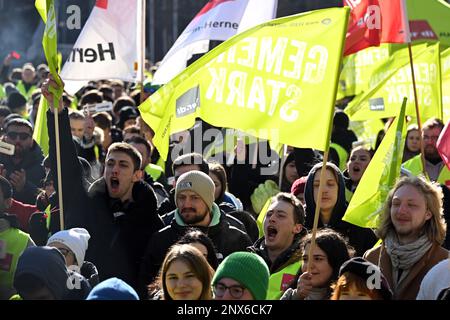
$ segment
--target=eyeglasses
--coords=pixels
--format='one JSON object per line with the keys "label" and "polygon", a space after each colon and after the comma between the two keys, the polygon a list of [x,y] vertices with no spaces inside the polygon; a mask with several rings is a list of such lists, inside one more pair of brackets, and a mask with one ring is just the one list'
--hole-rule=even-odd
{"label": "eyeglasses", "polygon": [[225,294],[226,290],[229,290],[230,295],[235,299],[239,299],[243,296],[245,289],[244,287],[237,285],[230,286],[226,286],[221,283],[217,283],[213,289],[215,296],[219,297],[223,297]]}
{"label": "eyeglasses", "polygon": [[18,136],[20,140],[25,140],[32,136],[28,133],[24,132],[14,132],[12,131],[7,133],[8,138],[12,139],[10,140],[16,140]]}

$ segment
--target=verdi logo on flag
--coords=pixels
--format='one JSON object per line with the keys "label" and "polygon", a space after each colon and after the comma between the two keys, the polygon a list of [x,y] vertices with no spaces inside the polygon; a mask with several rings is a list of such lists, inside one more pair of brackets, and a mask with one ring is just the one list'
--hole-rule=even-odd
{"label": "verdi logo on flag", "polygon": [[120,79],[126,81],[136,82],[141,80],[142,45],[141,41],[142,19],[142,0],[104,0],[97,1],[70,54],[63,67],[61,76],[68,85],[69,81],[80,81],[104,79]]}
{"label": "verdi logo on flag", "polygon": [[344,53],[346,55],[351,54],[371,46],[378,46],[382,43],[405,43],[410,42],[408,20],[406,10],[405,0],[344,0],[344,4],[351,8],[350,19],[346,39]]}
{"label": "verdi logo on flag", "polygon": [[379,223],[379,216],[382,211],[385,200],[390,190],[394,185],[397,178],[400,174],[401,163],[406,135],[405,117],[406,97],[394,122],[389,129],[365,171],[351,200],[344,216],[343,220],[361,227],[372,228],[376,228]]}
{"label": "verdi logo on flag", "polygon": [[[345,111],[349,116],[352,121],[359,121],[377,118],[377,119],[391,117],[396,115],[398,111],[398,107],[405,96],[408,98],[406,114],[415,117],[416,114],[415,109],[414,94],[408,54],[408,49],[406,48],[395,52],[389,60],[378,68],[373,74],[371,80],[375,84],[370,90],[355,97],[348,105]],[[442,119],[441,83],[439,50],[439,43],[427,47],[424,45],[419,45],[413,46],[413,53],[414,69],[418,99],[420,113],[421,117],[424,121],[432,117],[437,117]],[[383,104],[379,103],[383,100]]]}
{"label": "verdi logo on flag", "polygon": [[238,33],[256,25],[272,19],[276,16],[277,0],[210,0],[195,17],[179,37],[162,61],[152,80],[152,84],[163,84],[168,82],[186,68],[187,62],[193,55],[207,52],[209,48],[209,41],[212,40],[224,41]]}
{"label": "verdi logo on flag", "polygon": [[[325,150],[329,142],[328,131],[334,110],[338,73],[349,8],[330,8],[282,18],[257,26],[228,40],[195,62],[182,73],[151,96],[139,107],[143,118],[155,131],[154,143],[163,158],[167,159],[170,134],[192,127],[197,116],[214,126],[238,129],[263,139],[274,140],[293,146]],[[185,99],[182,105],[180,98]]]}

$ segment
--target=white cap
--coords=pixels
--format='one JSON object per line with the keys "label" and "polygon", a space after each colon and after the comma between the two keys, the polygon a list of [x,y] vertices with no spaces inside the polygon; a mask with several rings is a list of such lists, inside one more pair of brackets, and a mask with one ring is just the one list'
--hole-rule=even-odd
{"label": "white cap", "polygon": [[47,245],[56,242],[63,244],[69,248],[74,254],[76,258],[78,266],[81,268],[84,261],[85,254],[88,247],[88,240],[90,239],[90,235],[86,229],[82,228],[72,228],[72,229],[60,231],[52,235],[47,241]]}

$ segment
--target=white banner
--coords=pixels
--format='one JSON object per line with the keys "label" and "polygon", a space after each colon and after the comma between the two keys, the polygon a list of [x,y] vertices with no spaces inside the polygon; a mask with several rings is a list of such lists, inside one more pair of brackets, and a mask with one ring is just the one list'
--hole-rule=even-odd
{"label": "white banner", "polygon": [[66,83],[66,90],[74,91],[88,80],[113,79],[135,82],[141,81],[142,44],[141,44],[142,20],[141,16],[142,10],[142,0],[97,0],[95,5],[69,56],[62,69],[61,76]]}
{"label": "white banner", "polygon": [[163,59],[161,64],[153,77],[152,84],[164,84],[168,82],[186,68],[187,62],[193,55],[207,52],[209,47],[209,40],[224,41],[238,33],[254,26],[275,18],[277,6],[277,0],[210,0],[196,16],[186,28]]}

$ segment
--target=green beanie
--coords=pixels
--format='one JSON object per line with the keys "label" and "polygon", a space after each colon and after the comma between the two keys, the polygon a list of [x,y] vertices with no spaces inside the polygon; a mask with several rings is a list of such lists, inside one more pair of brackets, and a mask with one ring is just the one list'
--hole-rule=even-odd
{"label": "green beanie", "polygon": [[212,281],[212,285],[215,286],[218,281],[223,278],[230,278],[237,281],[251,292],[255,300],[265,300],[267,295],[269,279],[269,270],[264,260],[259,256],[253,253],[247,252],[234,252],[223,260],[216,270],[214,277]]}

